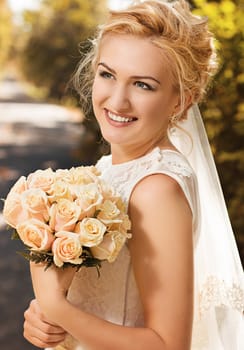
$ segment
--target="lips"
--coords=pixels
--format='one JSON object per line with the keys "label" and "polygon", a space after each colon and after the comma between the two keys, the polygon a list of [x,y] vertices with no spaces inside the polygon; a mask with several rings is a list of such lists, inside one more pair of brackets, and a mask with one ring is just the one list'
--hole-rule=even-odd
{"label": "lips", "polygon": [[109,119],[110,120],[114,122],[126,124],[126,123],[130,123],[137,120],[137,118],[133,117],[126,116],[122,115],[116,114],[108,110],[106,110],[106,114]]}

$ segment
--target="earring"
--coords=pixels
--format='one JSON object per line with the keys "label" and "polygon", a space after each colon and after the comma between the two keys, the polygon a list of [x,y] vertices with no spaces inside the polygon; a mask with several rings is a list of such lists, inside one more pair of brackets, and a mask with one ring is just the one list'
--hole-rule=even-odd
{"label": "earring", "polygon": [[173,115],[169,117],[169,121],[171,125],[176,124],[178,122],[179,118],[180,117],[176,114],[171,114]]}

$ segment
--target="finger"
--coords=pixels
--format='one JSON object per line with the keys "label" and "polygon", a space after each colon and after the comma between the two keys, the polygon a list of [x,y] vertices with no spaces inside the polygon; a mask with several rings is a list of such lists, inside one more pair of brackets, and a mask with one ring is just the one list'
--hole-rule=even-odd
{"label": "finger", "polygon": [[52,345],[62,343],[60,342],[64,341],[65,337],[66,334],[50,334],[46,333],[39,329],[34,327],[26,321],[24,324],[24,330],[23,334],[26,339],[34,344],[35,341],[35,345],[39,344],[38,346],[42,345],[41,346],[45,345],[45,347]]}
{"label": "finger", "polygon": [[47,343],[37,338],[33,337],[29,337],[24,335],[25,339],[29,342],[35,346],[39,348],[54,348],[60,344],[60,342],[56,343]]}
{"label": "finger", "polygon": [[30,304],[29,308],[25,311],[24,316],[26,320],[27,320],[38,328],[41,328],[44,332],[51,333],[65,333],[65,331],[60,327],[50,322],[49,321],[41,311],[41,310],[36,299],[35,299],[30,302]]}
{"label": "finger", "polygon": [[33,309],[29,308],[24,312],[25,323],[29,325],[32,325],[33,328],[39,329],[42,333],[51,334],[56,334],[65,335],[66,333],[61,327],[57,326],[55,326],[44,320],[42,314],[34,312]]}

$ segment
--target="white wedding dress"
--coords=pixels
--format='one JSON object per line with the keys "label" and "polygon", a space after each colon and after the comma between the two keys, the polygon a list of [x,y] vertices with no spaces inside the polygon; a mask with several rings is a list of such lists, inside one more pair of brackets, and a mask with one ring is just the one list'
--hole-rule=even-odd
{"label": "white wedding dress", "polygon": [[[216,276],[206,276],[204,284],[199,285],[198,273],[201,274],[197,249],[199,238],[200,210],[196,177],[186,158],[178,152],[171,150],[162,150],[156,147],[151,152],[140,158],[121,164],[113,165],[111,155],[102,157],[96,165],[102,174],[102,178],[107,181],[117,189],[128,205],[128,203],[132,190],[141,179],[151,174],[159,173],[166,174],[176,180],[183,190],[193,214],[193,220],[195,264],[195,303],[192,345],[191,350],[244,350],[244,330],[240,338],[241,330],[236,328],[236,325],[244,324],[244,322],[239,322],[242,317],[243,303],[243,289],[238,284],[227,285]],[[112,264],[103,262],[99,278],[95,268],[82,268],[76,275],[72,283],[68,296],[71,301],[81,309],[113,323],[120,325],[136,327],[143,326],[143,312],[131,264],[129,250],[125,245],[116,261]],[[58,350],[87,350],[69,335],[64,344],[54,348]],[[208,246],[204,254],[208,255]]]}

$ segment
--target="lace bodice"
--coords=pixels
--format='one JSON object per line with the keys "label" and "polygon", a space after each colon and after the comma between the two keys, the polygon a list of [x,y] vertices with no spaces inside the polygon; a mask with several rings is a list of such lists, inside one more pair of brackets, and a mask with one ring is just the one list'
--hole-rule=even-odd
{"label": "lace bodice", "polygon": [[[143,325],[143,312],[131,264],[129,251],[126,244],[113,264],[105,262],[102,266],[99,279],[95,268],[82,268],[76,275],[71,286],[68,297],[72,302],[83,310],[120,325],[137,327]],[[157,147],[151,152],[140,158],[121,164],[113,165],[111,155],[102,157],[96,165],[101,172],[101,177],[115,187],[128,205],[132,190],[141,179],[149,175],[159,173],[165,174],[175,179],[181,187],[187,199],[193,215],[193,229],[196,248],[198,237],[198,229],[200,217],[198,205],[198,196],[196,179],[193,171],[186,158],[178,152],[171,150],[162,150]],[[231,293],[233,312],[237,318],[239,304],[239,309],[243,308],[243,291],[239,290],[237,286],[232,286],[232,290],[226,286],[225,297],[221,293],[220,287],[221,281],[215,280],[210,275],[203,290],[195,281],[195,312],[191,350],[230,350],[221,346],[221,342],[212,340],[209,334],[209,317],[204,317],[210,308],[224,304],[228,298],[228,293]],[[67,338],[64,344],[56,347],[56,350],[87,350],[70,337]],[[211,327],[222,326],[216,320],[216,315],[212,313]],[[220,320],[224,317],[223,310],[219,309],[218,316]],[[225,300],[218,299],[221,295]]]}

